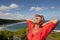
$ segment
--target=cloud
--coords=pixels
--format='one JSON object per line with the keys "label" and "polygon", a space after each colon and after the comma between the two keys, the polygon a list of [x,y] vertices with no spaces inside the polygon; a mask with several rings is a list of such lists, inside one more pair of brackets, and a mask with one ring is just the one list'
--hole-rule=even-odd
{"label": "cloud", "polygon": [[11,9],[9,7],[2,5],[1,7],[0,5],[0,10],[6,10]]}
{"label": "cloud", "polygon": [[32,7],[31,6],[30,11],[36,10],[34,11],[40,11],[45,10],[43,8],[39,7]]}
{"label": "cloud", "polygon": [[40,11],[44,9],[43,8],[37,7],[35,9],[36,11]]}
{"label": "cloud", "polygon": [[50,8],[55,8],[55,6],[51,6]]}
{"label": "cloud", "polygon": [[31,7],[30,10],[31,11],[35,9],[35,7]]}
{"label": "cloud", "polygon": [[19,6],[19,5],[13,3],[8,6],[4,5],[2,5],[0,7],[0,18],[3,19],[7,19],[16,20],[20,20],[25,18],[24,15],[23,15],[19,12],[15,11],[13,14],[10,10],[14,10],[12,9],[17,10],[19,10],[17,9],[25,6],[23,5]]}
{"label": "cloud", "polygon": [[16,4],[12,4],[8,7],[13,8],[17,8],[20,7]]}
{"label": "cloud", "polygon": [[0,10],[7,10],[14,9],[19,7],[19,5],[15,4],[11,4],[8,6],[4,5],[0,6]]}
{"label": "cloud", "polygon": [[14,13],[4,13],[0,12],[0,19],[7,19],[16,20],[20,20],[24,19],[24,15],[22,15],[22,14],[18,12]]}
{"label": "cloud", "polygon": [[54,9],[59,10],[60,8],[55,6],[51,6],[50,8]]}

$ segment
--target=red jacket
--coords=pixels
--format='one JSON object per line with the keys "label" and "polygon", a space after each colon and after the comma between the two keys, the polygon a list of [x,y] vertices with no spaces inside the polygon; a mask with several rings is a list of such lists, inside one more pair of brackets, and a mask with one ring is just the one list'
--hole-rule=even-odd
{"label": "red jacket", "polygon": [[32,32],[33,28],[34,28],[34,24],[30,21],[27,21],[29,30],[27,37],[28,37],[28,40],[46,40],[46,36],[47,37],[50,32],[51,34],[51,32],[56,26],[57,25],[52,22],[50,22],[46,24],[43,26],[42,25],[42,29],[41,27],[37,33],[35,33],[35,36]]}

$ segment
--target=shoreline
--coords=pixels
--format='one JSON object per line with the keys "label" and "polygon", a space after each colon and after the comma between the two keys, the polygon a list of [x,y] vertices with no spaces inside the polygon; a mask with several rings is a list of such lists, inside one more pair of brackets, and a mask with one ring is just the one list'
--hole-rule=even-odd
{"label": "shoreline", "polygon": [[60,32],[60,30],[52,30],[55,32]]}

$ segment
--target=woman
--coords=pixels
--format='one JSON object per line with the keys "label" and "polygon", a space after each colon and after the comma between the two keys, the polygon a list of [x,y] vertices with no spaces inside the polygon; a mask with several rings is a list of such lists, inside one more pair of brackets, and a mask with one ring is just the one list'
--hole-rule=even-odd
{"label": "woman", "polygon": [[42,15],[36,14],[35,15],[35,20],[33,20],[27,19],[28,29],[29,27],[28,36],[27,34],[28,40],[46,40],[46,38],[56,26],[56,25],[58,21],[57,19],[49,21],[45,23],[44,22],[44,17]]}

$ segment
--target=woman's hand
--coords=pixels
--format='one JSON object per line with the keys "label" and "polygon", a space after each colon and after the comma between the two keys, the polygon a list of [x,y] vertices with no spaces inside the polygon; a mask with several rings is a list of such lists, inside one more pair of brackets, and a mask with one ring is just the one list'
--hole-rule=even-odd
{"label": "woman's hand", "polygon": [[51,22],[53,22],[55,25],[58,21],[58,19],[54,19],[56,20],[51,20],[45,23],[43,23],[43,25],[41,26],[43,26],[48,23]]}
{"label": "woman's hand", "polygon": [[35,21],[28,18],[27,20],[26,18],[26,21],[30,21],[34,22]]}
{"label": "woman's hand", "polygon": [[58,21],[57,19],[53,20],[51,21],[56,24]]}

